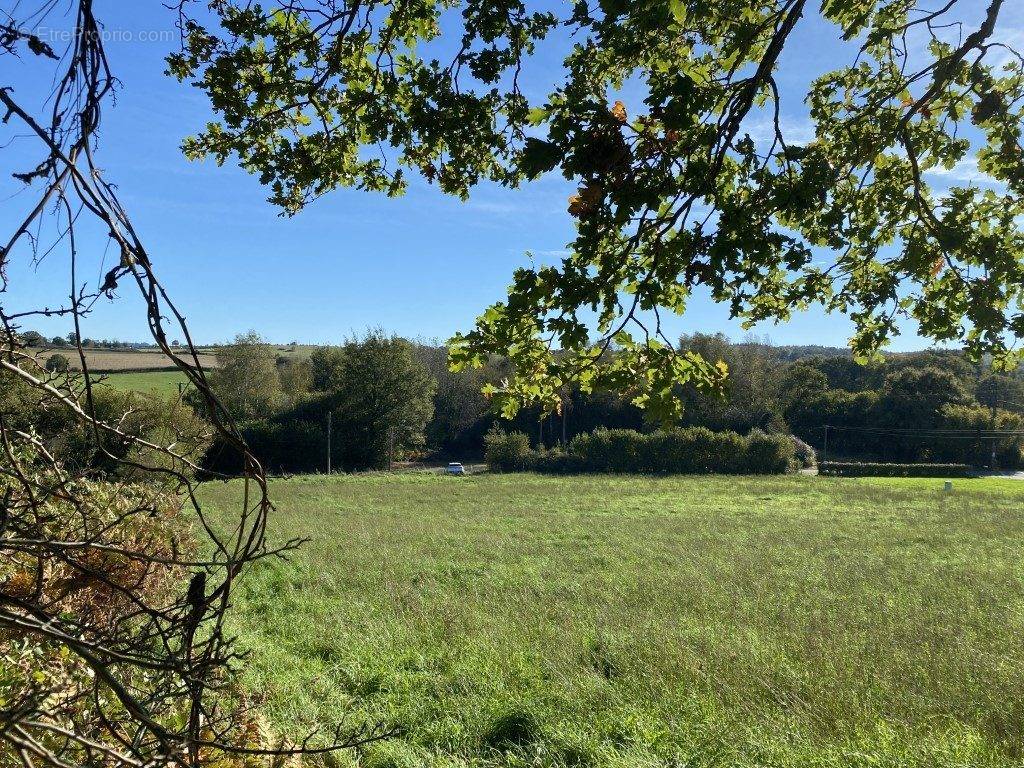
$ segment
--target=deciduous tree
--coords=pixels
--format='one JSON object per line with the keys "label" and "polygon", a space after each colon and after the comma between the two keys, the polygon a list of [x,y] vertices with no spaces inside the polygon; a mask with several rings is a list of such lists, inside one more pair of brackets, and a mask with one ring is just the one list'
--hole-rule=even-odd
{"label": "deciduous tree", "polygon": [[274,353],[269,345],[253,330],[236,336],[233,344],[218,348],[216,355],[218,367],[209,375],[211,386],[223,405],[234,418],[242,420],[268,415],[278,406],[282,392]]}
{"label": "deciduous tree", "polygon": [[403,339],[374,331],[364,339],[346,344],[344,348],[344,363],[340,386],[330,394],[329,400],[334,414],[334,427],[337,431],[340,465],[358,468],[386,468],[389,458],[400,458],[409,452],[423,446],[425,441],[424,430],[433,413],[433,401],[436,385],[426,369],[415,357],[411,344]]}
{"label": "deciduous tree", "polygon": [[[463,197],[483,178],[511,185],[555,171],[578,187],[567,206],[578,233],[561,265],[517,270],[508,299],[487,309],[472,332],[455,338],[454,360],[479,366],[492,351],[510,355],[517,375],[494,393],[506,397],[510,414],[524,399],[554,406],[563,383],[620,388],[660,415],[677,414],[676,383],[721,387],[727,371],[673,345],[663,334],[661,314],[682,311],[699,285],[746,322],[781,320],[814,303],[849,315],[857,328],[851,342],[859,359],[873,356],[897,331],[900,317],[913,317],[924,337],[963,342],[973,354],[991,353],[1000,365],[1018,361],[1013,339],[1024,334],[1024,242],[1018,221],[1024,212],[1024,151],[1020,142],[1024,67],[999,27],[1005,2],[849,0],[812,5],[805,0],[606,0],[570,3],[562,16],[518,1],[465,0],[450,62],[421,56],[416,43],[440,37],[443,3],[402,4],[325,2],[315,10],[274,2],[267,11],[229,0],[210,4],[213,21],[186,19],[184,50],[171,58],[170,70],[207,93],[219,119],[185,144],[191,156],[233,157],[269,185],[272,200],[291,214],[334,187],[351,185],[399,194],[410,170]],[[800,28],[814,20],[816,33],[833,41],[836,63],[807,86],[810,135],[799,135],[782,122],[784,52]],[[545,99],[530,103],[517,86],[536,42],[557,28],[570,30],[574,42]],[[991,183],[934,188],[928,172],[975,162]],[[626,104],[619,91],[629,80],[643,95]],[[768,119],[768,137],[754,135],[753,122]],[[361,150],[379,145],[384,156]]]}
{"label": "deciduous tree", "polygon": [[45,366],[46,370],[52,373],[66,373],[70,367],[70,361],[65,355],[57,353],[51,355],[47,358]]}

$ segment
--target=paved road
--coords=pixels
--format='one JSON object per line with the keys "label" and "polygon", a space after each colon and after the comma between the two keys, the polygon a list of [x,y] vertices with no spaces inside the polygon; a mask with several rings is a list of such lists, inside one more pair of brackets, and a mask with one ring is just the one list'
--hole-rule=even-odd
{"label": "paved road", "polygon": [[[399,462],[395,462],[393,472],[413,472],[444,473],[447,463]],[[478,474],[486,471],[487,467],[486,463],[464,463],[463,465],[467,474]]]}
{"label": "paved road", "polygon": [[971,475],[975,477],[992,477],[1019,480],[1024,480],[1024,471],[998,471],[994,472],[981,472]]}

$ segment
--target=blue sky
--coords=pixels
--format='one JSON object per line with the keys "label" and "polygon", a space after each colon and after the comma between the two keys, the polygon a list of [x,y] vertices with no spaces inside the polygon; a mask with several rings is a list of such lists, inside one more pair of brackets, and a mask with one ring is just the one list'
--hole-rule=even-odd
{"label": "blue sky", "polygon": [[[447,197],[423,183],[414,183],[406,196],[398,200],[351,190],[336,191],[291,220],[279,217],[256,179],[233,167],[186,161],[178,149],[182,137],[201,127],[210,115],[201,94],[164,76],[163,56],[175,46],[172,15],[157,1],[98,0],[97,13],[117,35],[107,44],[111,63],[122,84],[115,106],[105,113],[99,160],[108,180],[114,182],[155,263],[158,274],[187,317],[194,337],[201,342],[223,341],[252,327],[275,342],[331,343],[374,326],[411,337],[442,339],[468,328],[487,305],[502,298],[513,269],[529,261],[556,262],[573,236],[572,221],[564,209],[572,188],[560,178],[547,177],[517,191],[483,186],[465,203]],[[785,119],[797,132],[805,127],[802,94],[812,76],[847,61],[833,31],[809,16],[787,52],[780,81],[784,91]],[[12,260],[6,306],[57,305],[68,290],[67,258],[56,252],[34,267],[23,250]],[[785,344],[845,344],[852,328],[845,318],[811,311],[784,325],[759,327],[755,332]],[[148,339],[140,304],[127,289],[119,300],[99,303],[83,332],[95,338]],[[9,228],[31,200],[7,174],[31,166],[33,143],[1,132],[0,146],[5,146],[0,183],[0,225]],[[668,320],[670,332],[722,331],[738,339],[744,333],[724,308],[697,294],[684,317]],[[5,62],[0,85],[13,85],[21,99],[44,98],[46,66],[28,57],[20,62]],[[556,49],[543,53],[528,84],[528,95],[543,98],[543,82],[555,77]],[[99,280],[103,270],[103,237],[92,237],[84,244],[84,279]],[[27,323],[49,335],[68,331],[66,321],[56,319]],[[893,350],[923,347],[909,325],[892,346]],[[1009,8],[1005,35],[1024,29],[1024,9]],[[970,177],[970,167],[953,175]]]}

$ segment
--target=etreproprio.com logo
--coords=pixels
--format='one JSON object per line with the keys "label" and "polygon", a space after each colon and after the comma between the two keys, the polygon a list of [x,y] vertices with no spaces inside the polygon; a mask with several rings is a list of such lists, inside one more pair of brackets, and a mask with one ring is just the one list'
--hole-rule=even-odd
{"label": "etreproprio.com logo", "polygon": [[[179,32],[174,29],[135,29],[103,28],[90,34],[104,43],[153,43],[176,42],[181,39]],[[40,26],[31,32],[42,41],[53,46],[65,45],[74,42],[81,31],[74,29],[46,27]]]}

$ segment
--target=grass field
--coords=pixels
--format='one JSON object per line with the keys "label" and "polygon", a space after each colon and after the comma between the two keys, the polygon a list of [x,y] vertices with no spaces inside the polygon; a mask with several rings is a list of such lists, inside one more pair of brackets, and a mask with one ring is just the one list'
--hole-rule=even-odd
{"label": "grass field", "polygon": [[154,371],[115,373],[105,375],[104,383],[108,386],[122,390],[126,390],[163,395],[177,395],[179,383],[184,384],[188,382],[187,378],[179,369],[169,371]]}
{"label": "grass field", "polygon": [[[175,370],[174,363],[160,351],[155,349],[123,350],[85,349],[87,365],[95,372],[128,371],[151,371],[155,369]],[[53,354],[61,354],[68,358],[72,369],[81,370],[81,365],[77,350],[73,348],[37,348],[30,350],[39,361],[44,361]],[[202,365],[209,368],[216,367],[216,358],[211,352],[201,352],[198,356]]]}
{"label": "grass field", "polygon": [[[952,495],[943,494],[940,480],[821,479],[812,477],[697,478],[371,475],[274,481],[273,537],[308,536],[311,540],[291,562],[265,562],[249,575],[236,606],[233,628],[252,654],[244,678],[277,728],[290,732],[348,714],[351,722],[384,720],[403,728],[403,736],[330,763],[336,766],[1021,766],[1024,755],[1024,484],[1003,480],[956,481]],[[211,507],[224,511],[241,486],[216,484],[203,491]]]}

